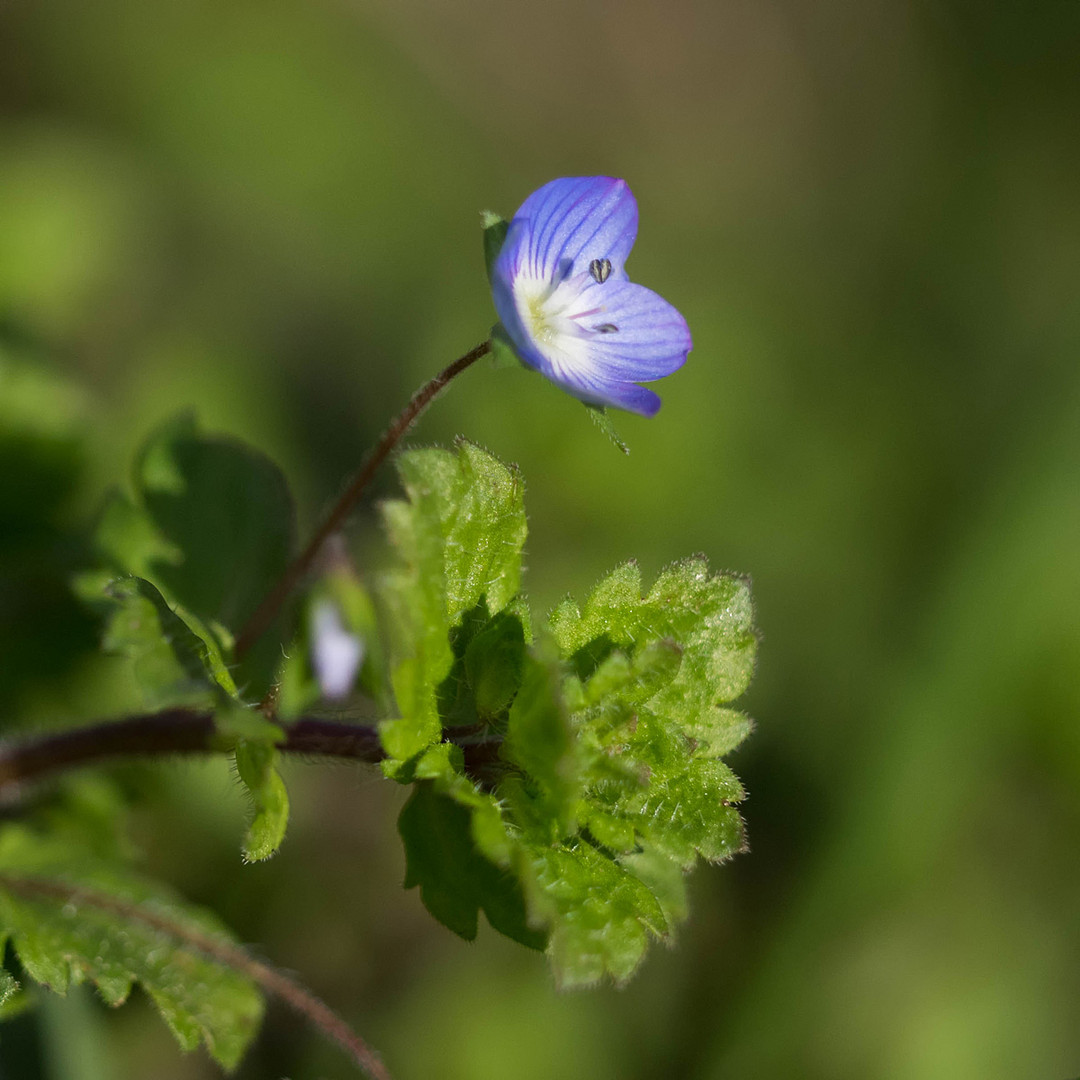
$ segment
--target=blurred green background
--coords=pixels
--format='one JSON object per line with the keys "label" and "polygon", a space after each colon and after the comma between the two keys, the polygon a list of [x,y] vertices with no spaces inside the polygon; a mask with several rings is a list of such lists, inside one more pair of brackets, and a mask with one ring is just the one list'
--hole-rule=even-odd
{"label": "blurred green background", "polygon": [[[531,526],[527,588],[541,610],[635,554],[648,574],[692,551],[754,577],[763,641],[749,708],[759,729],[732,762],[747,784],[751,854],[694,875],[691,920],[673,950],[656,949],[629,988],[557,995],[542,959],[484,929],[471,946],[436,925],[409,891],[394,823],[403,792],[369,771],[299,763],[288,768],[295,813],[283,851],[269,865],[240,866],[244,802],[226,765],[173,764],[123,773],[146,865],[222,914],[247,943],[301,976],[381,1050],[397,1078],[906,1078],[1070,1077],[1080,1072],[1080,520],[1080,5],[711,0],[549,0],[545,3],[279,0],[9,0],[0,11],[0,704],[4,729],[75,721],[131,708],[131,690],[93,653],[94,629],[66,596],[80,533],[146,433],[181,407],[264,448],[286,467],[308,525],[413,387],[485,336],[494,318],[483,272],[478,210],[512,212],[531,190],[559,174],[625,175],[639,199],[642,227],[629,270],[684,311],[696,342],[686,369],[658,386],[665,404],[655,421],[619,418],[632,455],[615,453],[574,402],[532,374],[477,365],[424,418],[413,439],[444,442],[460,431],[523,468]],[[113,1014],[79,994],[0,1033],[4,1080],[197,1080],[217,1073],[202,1053],[183,1058],[144,1000]],[[350,1067],[292,1016],[275,1006],[240,1078],[346,1078]],[[367,511],[354,533],[365,566],[380,559],[378,529]]]}

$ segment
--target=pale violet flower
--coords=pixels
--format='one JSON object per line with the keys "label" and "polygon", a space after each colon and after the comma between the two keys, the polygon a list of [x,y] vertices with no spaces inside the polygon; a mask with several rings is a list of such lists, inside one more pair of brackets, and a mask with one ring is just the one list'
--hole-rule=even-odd
{"label": "pale violet flower", "polygon": [[556,179],[530,195],[511,220],[506,237],[492,268],[493,298],[503,328],[520,360],[589,405],[612,406],[650,417],[661,407],[659,395],[637,384],[667,376],[682,366],[693,343],[685,320],[673,306],[652,291],[628,280],[624,266],[636,237],[638,221],[637,203],[624,180],[601,176]]}
{"label": "pale violet flower", "polygon": [[311,618],[312,650],[312,665],[323,697],[329,700],[339,700],[347,697],[351,691],[364,656],[364,648],[361,639],[347,630],[342,621],[337,605],[328,600],[322,600],[315,605]]}

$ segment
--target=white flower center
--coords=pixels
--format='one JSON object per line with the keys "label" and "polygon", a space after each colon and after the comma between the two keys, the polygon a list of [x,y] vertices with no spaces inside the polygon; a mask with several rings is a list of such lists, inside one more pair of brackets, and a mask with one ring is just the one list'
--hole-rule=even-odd
{"label": "white flower center", "polygon": [[567,370],[591,366],[588,354],[588,342],[593,332],[592,321],[605,309],[601,306],[585,309],[581,301],[582,290],[594,280],[587,273],[565,278],[554,284],[546,279],[523,275],[516,278],[513,285],[515,303],[524,328],[537,347],[556,368]]}

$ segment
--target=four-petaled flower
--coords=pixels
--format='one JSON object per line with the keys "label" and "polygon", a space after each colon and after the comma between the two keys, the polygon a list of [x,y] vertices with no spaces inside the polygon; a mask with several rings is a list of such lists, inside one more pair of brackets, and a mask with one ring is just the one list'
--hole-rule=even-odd
{"label": "four-petaled flower", "polygon": [[638,219],[637,204],[625,181],[604,176],[555,179],[532,194],[515,214],[492,270],[493,299],[503,327],[520,360],[588,404],[615,407],[652,417],[660,407],[660,396],[636,383],[658,379],[676,371],[685,361],[692,344],[686,321],[672,305],[650,290],[630,282],[623,267],[636,238]]}

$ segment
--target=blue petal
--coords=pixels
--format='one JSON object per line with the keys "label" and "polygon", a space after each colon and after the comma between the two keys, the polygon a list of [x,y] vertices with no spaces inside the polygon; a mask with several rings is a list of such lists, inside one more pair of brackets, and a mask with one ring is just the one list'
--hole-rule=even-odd
{"label": "blue petal", "polygon": [[517,266],[526,265],[533,276],[553,280],[575,273],[585,272],[593,259],[609,259],[614,277],[624,277],[624,265],[636,238],[639,217],[636,202],[625,180],[602,176],[594,177],[561,178],[548,183],[528,197],[513,218],[524,226],[518,238],[519,250],[508,252],[506,244],[500,256],[509,255]]}
{"label": "blue petal", "polygon": [[577,313],[595,312],[574,319],[583,331],[592,333],[588,352],[596,369],[615,379],[631,381],[649,381],[669,375],[683,365],[692,346],[690,331],[685,320],[675,307],[651,290],[629,282],[609,280],[602,285],[594,283],[582,291],[575,306]]}
{"label": "blue petal", "polygon": [[590,404],[614,407],[648,417],[654,416],[660,408],[661,398],[654,391],[631,382],[620,382],[601,380],[583,380],[581,384],[566,382],[560,384],[574,396]]}

